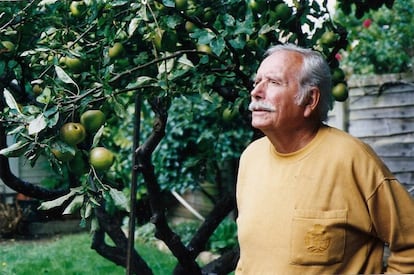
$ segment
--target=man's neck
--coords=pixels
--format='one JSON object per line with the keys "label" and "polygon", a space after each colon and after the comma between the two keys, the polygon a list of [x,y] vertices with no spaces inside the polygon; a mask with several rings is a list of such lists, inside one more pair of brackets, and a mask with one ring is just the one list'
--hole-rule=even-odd
{"label": "man's neck", "polygon": [[309,127],[304,127],[296,129],[285,130],[281,131],[265,132],[265,134],[271,142],[275,148],[278,153],[286,154],[295,152],[301,149],[306,146],[310,142],[311,142],[318,132],[322,125],[321,122],[317,124],[307,126]]}

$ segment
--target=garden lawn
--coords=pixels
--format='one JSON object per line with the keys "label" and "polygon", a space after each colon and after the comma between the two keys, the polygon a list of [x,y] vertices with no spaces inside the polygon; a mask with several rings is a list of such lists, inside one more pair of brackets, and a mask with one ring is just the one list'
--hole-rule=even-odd
{"label": "garden lawn", "polygon": [[[42,274],[65,275],[84,274],[105,275],[109,274],[114,275],[121,274],[125,274],[125,269],[102,257],[94,250],[90,248],[91,242],[91,236],[87,233],[74,234],[58,236],[52,238],[32,240],[4,241],[0,241],[0,274],[5,275],[23,275]],[[173,269],[176,264],[176,260],[172,255],[160,251],[152,245],[146,245],[139,243],[135,247],[153,270],[154,274],[158,275],[172,274]]]}

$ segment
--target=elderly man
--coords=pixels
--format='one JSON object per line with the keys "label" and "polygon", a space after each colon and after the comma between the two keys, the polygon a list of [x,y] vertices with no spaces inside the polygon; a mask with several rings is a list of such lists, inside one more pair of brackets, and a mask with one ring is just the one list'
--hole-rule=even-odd
{"label": "elderly man", "polygon": [[[241,156],[237,187],[237,202],[239,214],[237,219],[240,248],[240,257],[235,274],[335,274],[414,273],[414,200],[369,146],[344,132],[323,124],[331,105],[331,79],[329,67],[324,59],[318,52],[289,44],[276,46],[269,49],[257,72],[254,88],[251,93],[252,126],[262,131],[266,135],[248,146]],[[384,265],[383,261],[384,247],[387,243],[390,249],[390,256]]]}

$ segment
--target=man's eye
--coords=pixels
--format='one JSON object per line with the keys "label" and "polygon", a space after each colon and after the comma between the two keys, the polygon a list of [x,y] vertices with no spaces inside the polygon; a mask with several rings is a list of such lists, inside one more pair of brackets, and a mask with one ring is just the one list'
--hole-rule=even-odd
{"label": "man's eye", "polygon": [[275,85],[279,86],[282,85],[281,81],[277,80],[269,80],[269,82],[271,85]]}

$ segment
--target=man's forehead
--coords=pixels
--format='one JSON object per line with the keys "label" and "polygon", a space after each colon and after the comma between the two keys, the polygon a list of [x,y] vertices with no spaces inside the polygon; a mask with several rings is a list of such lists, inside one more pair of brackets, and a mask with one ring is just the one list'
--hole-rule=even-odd
{"label": "man's forehead", "polygon": [[303,56],[299,53],[292,51],[282,50],[273,53],[266,57],[261,63],[256,73],[256,77],[259,75],[264,75],[268,74],[277,75],[284,71],[287,71],[292,69],[296,71],[296,70],[300,68],[303,62]]}
{"label": "man's forehead", "polygon": [[281,78],[283,77],[283,73],[279,70],[269,70],[271,71],[266,71],[261,73],[259,70],[256,76],[255,74],[253,79],[259,79],[266,78],[270,79]]}
{"label": "man's forehead", "polygon": [[272,53],[267,56],[263,59],[262,63],[267,62],[271,62],[274,60],[287,60],[293,62],[301,62],[303,59],[303,55],[300,53],[295,51],[282,49],[284,50],[279,50]]}

